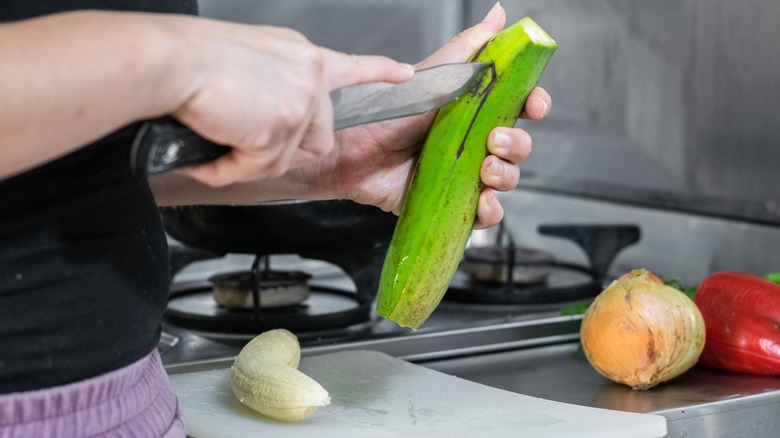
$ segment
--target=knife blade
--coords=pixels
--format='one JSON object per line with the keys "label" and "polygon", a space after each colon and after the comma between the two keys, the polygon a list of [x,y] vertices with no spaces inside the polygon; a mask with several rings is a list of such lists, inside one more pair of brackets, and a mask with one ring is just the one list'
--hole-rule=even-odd
{"label": "knife blade", "polygon": [[[341,88],[330,92],[334,110],[334,131],[358,125],[425,113],[437,109],[461,96],[474,85],[482,72],[489,67],[490,63],[457,63],[443,65],[417,71],[410,80],[401,84],[371,83]],[[148,175],[169,171],[180,167],[212,161],[231,149],[227,146],[217,144],[200,136],[183,124],[172,117],[168,116],[145,122],[140,127],[131,146],[131,167],[137,174]]]}

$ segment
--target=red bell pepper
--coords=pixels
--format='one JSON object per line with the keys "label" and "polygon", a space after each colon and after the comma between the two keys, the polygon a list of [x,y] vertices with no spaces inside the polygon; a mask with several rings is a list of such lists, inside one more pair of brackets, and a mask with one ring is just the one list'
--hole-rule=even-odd
{"label": "red bell pepper", "polygon": [[698,363],[715,368],[737,372],[761,375],[780,375],[780,286],[763,278],[740,272],[718,272],[709,276],[702,281],[697,288],[694,301],[701,311],[706,326],[706,338],[704,350]]}

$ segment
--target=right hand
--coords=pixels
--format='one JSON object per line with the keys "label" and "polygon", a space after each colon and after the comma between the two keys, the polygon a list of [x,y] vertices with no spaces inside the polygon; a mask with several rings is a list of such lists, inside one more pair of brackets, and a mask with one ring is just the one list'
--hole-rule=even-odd
{"label": "right hand", "polygon": [[181,169],[177,171],[210,186],[225,186],[233,183],[280,176],[290,169],[327,154],[334,150],[333,109],[328,93],[336,88],[368,82],[385,82],[398,83],[408,80],[413,74],[413,68],[385,57],[350,55],[315,46],[299,33],[288,29],[264,26],[253,26],[199,19],[197,25],[206,26],[194,34],[191,26],[185,27],[188,46],[184,48],[197,56],[189,74],[194,75],[195,86],[173,115],[203,137],[232,147],[231,151],[212,162]]}

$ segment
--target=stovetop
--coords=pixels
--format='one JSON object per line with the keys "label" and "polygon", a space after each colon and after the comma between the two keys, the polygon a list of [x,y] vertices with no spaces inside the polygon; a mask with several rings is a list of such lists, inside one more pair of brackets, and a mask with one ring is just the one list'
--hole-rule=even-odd
{"label": "stovetop", "polygon": [[[546,224],[538,227],[539,233],[573,242],[586,255],[586,262],[577,264],[560,260],[546,251],[519,245],[503,223],[492,233],[475,231],[470,239],[465,256],[443,300],[420,330],[412,331],[376,316],[374,309],[381,259],[369,258],[366,262],[358,252],[350,260],[344,252],[334,248],[335,258],[326,252],[318,251],[316,260],[293,254],[228,255],[194,262],[175,272],[164,326],[163,360],[168,363],[207,358],[235,351],[259,333],[272,328],[287,328],[296,334],[304,349],[331,349],[369,342],[379,342],[384,346],[392,344],[394,356],[405,357],[421,354],[426,337],[451,336],[458,341],[457,351],[485,351],[487,342],[481,341],[468,346],[465,341],[472,338],[461,334],[510,325],[542,327],[554,326],[555,335],[577,336],[578,323],[559,323],[562,309],[573,304],[586,302],[598,294],[606,283],[608,269],[619,252],[640,240],[640,229],[634,224]],[[215,274],[235,273],[244,272],[241,277],[250,279],[251,296],[244,289],[239,302],[260,300],[264,291],[260,290],[264,273],[304,272],[309,279],[310,296],[303,302],[281,308],[234,308],[217,301],[210,281]],[[523,343],[538,336],[533,334],[514,339]],[[429,350],[427,356],[442,354]],[[434,346],[426,346],[430,350],[439,350]],[[546,338],[548,334],[546,327],[542,332]]]}
{"label": "stovetop", "polygon": [[[569,341],[578,338],[579,316],[563,316],[560,309],[582,300],[535,304],[473,304],[444,300],[420,329],[414,331],[372,314],[370,320],[344,329],[297,333],[304,355],[351,349],[372,348],[400,358],[415,360],[422,360],[527,346]],[[182,327],[164,321],[160,348],[164,364],[171,366],[183,363],[234,356],[253,335],[206,331]],[[337,267],[326,262],[302,258],[294,255],[271,256],[271,263],[275,269],[304,269],[312,276],[310,283],[314,288],[319,286],[354,291],[355,287],[350,278]],[[181,288],[205,286],[208,277],[215,273],[244,267],[251,262],[252,256],[232,254],[222,258],[195,263],[181,271],[175,278],[174,287]]]}
{"label": "stovetop", "polygon": [[[596,373],[584,358],[577,356],[581,315],[562,315],[561,309],[583,299],[549,304],[478,305],[444,300],[420,330],[414,332],[373,316],[366,326],[338,337],[302,337],[302,353],[304,357],[349,349],[373,349],[479,383],[552,400],[602,408],[661,414],[667,418],[669,436],[693,436],[726,437],[746,435],[765,437],[776,436],[780,426],[776,413],[780,407],[780,379],[721,372],[697,366],[683,376],[650,391],[639,392],[608,381]],[[641,266],[668,278],[677,278],[686,284],[694,284],[716,270],[738,270],[761,274],[780,267],[780,229],[710,217],[697,216],[520,190],[501,196],[508,216],[505,221],[519,243],[551,251],[562,262],[588,266],[588,256],[573,243],[538,234],[539,226],[550,223],[589,222],[616,224],[638,221],[643,234],[639,242],[621,253],[609,267],[605,280]],[[247,335],[224,335],[217,341],[209,334],[164,324],[160,349],[169,374],[230,365]],[[175,283],[201,282],[211,274],[250,265],[253,255],[230,255],[217,259],[194,263],[178,273]],[[291,256],[273,256],[276,266],[303,266],[313,274],[312,283],[353,289],[352,281],[332,265]]]}

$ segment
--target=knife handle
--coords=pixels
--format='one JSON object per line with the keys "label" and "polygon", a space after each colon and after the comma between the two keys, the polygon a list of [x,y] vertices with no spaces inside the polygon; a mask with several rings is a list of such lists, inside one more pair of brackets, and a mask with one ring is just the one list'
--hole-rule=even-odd
{"label": "knife handle", "polygon": [[145,122],[141,126],[136,134],[131,149],[131,165],[136,174],[147,175],[160,173],[182,167],[212,161],[230,150],[229,147],[217,144],[202,137],[174,118],[168,116]]}

